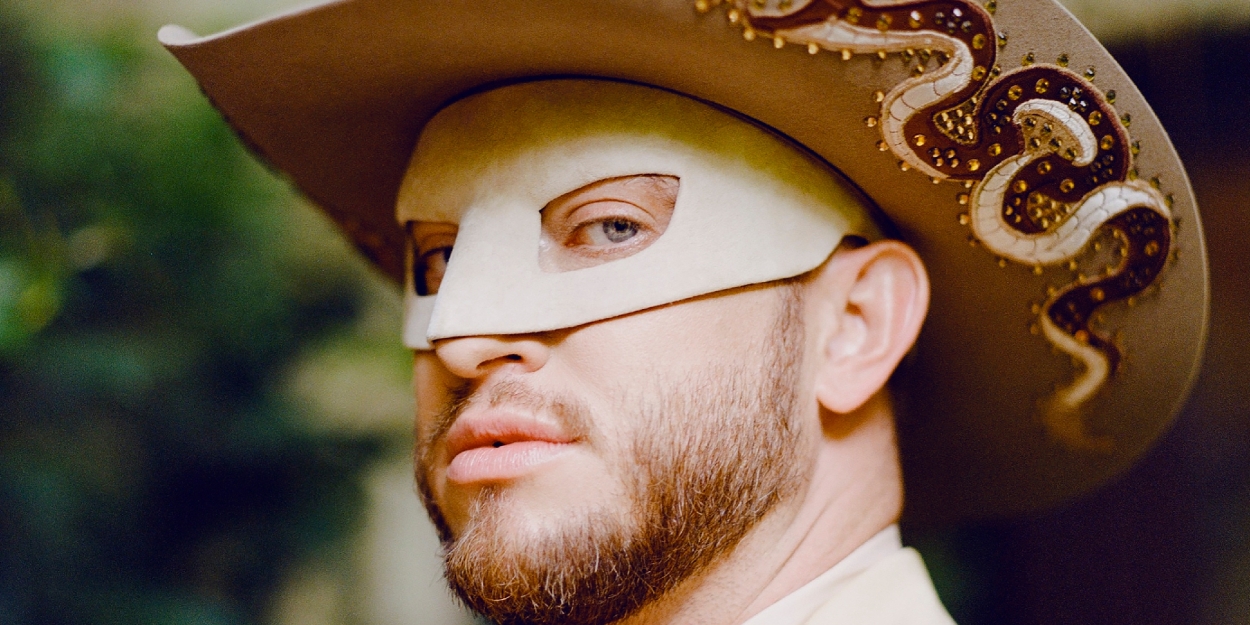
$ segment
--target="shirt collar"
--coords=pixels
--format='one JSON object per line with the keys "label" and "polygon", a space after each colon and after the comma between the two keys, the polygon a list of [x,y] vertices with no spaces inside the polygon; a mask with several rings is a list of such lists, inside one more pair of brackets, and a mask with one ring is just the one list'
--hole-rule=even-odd
{"label": "shirt collar", "polygon": [[844,582],[899,551],[903,548],[898,524],[893,524],[875,535],[828,570],[798,589],[758,613],[742,625],[798,625],[803,623],[815,613]]}

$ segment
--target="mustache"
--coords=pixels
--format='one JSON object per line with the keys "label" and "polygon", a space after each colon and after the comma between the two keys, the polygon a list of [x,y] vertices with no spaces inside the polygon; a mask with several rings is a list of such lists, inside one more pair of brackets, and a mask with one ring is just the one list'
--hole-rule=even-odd
{"label": "mustache", "polygon": [[472,406],[485,405],[491,408],[509,407],[522,409],[535,414],[551,414],[567,434],[575,438],[583,439],[590,435],[592,419],[589,407],[578,399],[537,390],[517,379],[505,379],[481,389],[470,380],[450,390],[450,399],[443,408],[436,413],[428,435],[420,442],[422,449],[429,450],[433,444],[444,437],[462,414]]}
{"label": "mustache", "polygon": [[[583,402],[567,397],[538,391],[517,379],[505,379],[484,388],[472,379],[448,390],[450,397],[444,406],[433,416],[430,431],[426,436],[419,436],[414,447],[414,475],[417,491],[445,549],[454,543],[454,535],[436,499],[430,471],[436,461],[435,443],[444,438],[461,415],[472,406],[484,403],[491,407],[507,406],[527,410],[537,414],[550,414],[570,437],[584,441],[590,441],[592,417],[589,407]],[[489,487],[483,494],[487,497],[495,497]]]}

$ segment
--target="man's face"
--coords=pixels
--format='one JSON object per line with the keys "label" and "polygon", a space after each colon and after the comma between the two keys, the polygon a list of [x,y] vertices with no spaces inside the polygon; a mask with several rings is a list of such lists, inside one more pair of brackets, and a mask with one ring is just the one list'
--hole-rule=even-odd
{"label": "man's face", "polygon": [[[417,357],[417,481],[447,549],[447,579],[469,605],[499,622],[582,623],[611,621],[626,616],[707,566],[734,546],[762,517],[803,488],[812,461],[816,404],[802,384],[805,347],[798,283],[775,283],[730,291],[560,331],[529,335],[446,339]],[[675,180],[644,176],[599,182],[556,200],[544,209],[542,263],[546,271],[573,270],[634,254],[662,235],[671,214]],[[430,256],[453,238],[449,228],[418,226],[418,256]],[[425,272],[427,284],[438,279],[437,262]]]}

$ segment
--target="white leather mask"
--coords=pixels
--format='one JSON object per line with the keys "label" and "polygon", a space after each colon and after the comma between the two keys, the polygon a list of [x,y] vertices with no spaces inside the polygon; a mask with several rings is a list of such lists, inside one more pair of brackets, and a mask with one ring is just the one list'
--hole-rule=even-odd
{"label": "white leather mask", "polygon": [[[397,200],[397,220],[459,224],[455,244],[437,295],[417,296],[410,264],[405,297],[404,345],[426,351],[434,340],[455,337],[531,333],[572,327],[723,290],[796,276],[820,266],[847,233],[876,239],[876,232],[860,195],[824,163],[772,133],[708,104],[655,88],[603,80],[559,79],[510,85],[467,97],[446,107],[428,123],[418,142]],[[648,247],[631,256],[580,269],[558,272],[543,271],[539,263],[542,209],[553,200],[596,181],[642,174],[674,176],[680,185],[668,228]]]}

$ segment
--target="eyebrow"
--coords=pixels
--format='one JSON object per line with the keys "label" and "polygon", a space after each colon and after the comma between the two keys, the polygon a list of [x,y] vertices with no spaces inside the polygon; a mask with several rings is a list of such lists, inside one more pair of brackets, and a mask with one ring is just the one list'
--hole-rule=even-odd
{"label": "eyebrow", "polygon": [[679,179],[675,176],[660,174],[643,174],[624,178],[622,182],[632,186],[639,185],[647,187],[647,191],[657,196],[662,200],[671,205],[675,202],[680,185]]}

